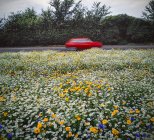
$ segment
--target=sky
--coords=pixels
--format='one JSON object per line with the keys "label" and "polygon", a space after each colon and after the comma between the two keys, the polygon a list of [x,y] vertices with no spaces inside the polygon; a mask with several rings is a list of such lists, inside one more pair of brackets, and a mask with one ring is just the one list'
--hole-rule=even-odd
{"label": "sky", "polygon": [[[131,16],[137,17],[141,17],[142,16],[142,12],[145,10],[145,6],[149,4],[148,3],[152,0],[82,0],[82,4],[87,7],[90,8],[93,2],[101,2],[101,3],[111,7],[110,10],[112,12],[111,15],[123,14],[127,14]],[[10,13],[11,12],[15,12],[23,10],[29,7],[30,8],[32,8],[33,7],[38,14],[40,13],[42,9],[46,10],[48,6],[49,8],[49,1],[51,0],[0,0],[0,18],[5,17],[7,17]],[[75,0],[76,2],[79,0]]]}

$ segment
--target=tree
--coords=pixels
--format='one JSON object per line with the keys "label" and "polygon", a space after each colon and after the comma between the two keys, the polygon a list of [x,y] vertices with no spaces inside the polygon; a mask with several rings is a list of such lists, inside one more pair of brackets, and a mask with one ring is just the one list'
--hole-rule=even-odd
{"label": "tree", "polygon": [[50,29],[51,29],[53,22],[53,16],[51,11],[49,7],[47,10],[42,10],[41,18],[42,20],[43,29],[47,30]]}
{"label": "tree", "polygon": [[85,24],[88,25],[93,28],[93,27],[97,27],[99,26],[101,22],[105,17],[106,16],[112,12],[109,11],[110,7],[108,7],[104,4],[105,5],[101,5],[101,2],[94,2],[91,9],[89,10],[87,10],[85,19],[87,23]]}
{"label": "tree", "polygon": [[0,29],[2,29],[4,25],[4,18],[0,18]]}
{"label": "tree", "polygon": [[145,8],[145,12],[143,12],[143,17],[150,22],[151,26],[152,38],[154,38],[154,0],[151,0],[147,6]]}
{"label": "tree", "polygon": [[150,1],[149,3],[145,8],[145,12],[143,12],[143,17],[148,20],[150,20],[154,22],[154,0]]}
{"label": "tree", "polygon": [[76,3],[75,4],[74,0],[51,0],[49,4],[50,4],[51,8],[51,12],[53,13],[53,17],[56,23],[56,25],[59,25],[64,24],[65,21],[73,17],[72,16],[72,15],[80,3],[82,1],[80,1]]}
{"label": "tree", "polygon": [[70,21],[70,25],[71,23],[73,28],[76,27],[82,27],[84,23],[85,14],[86,10],[86,9],[81,3],[77,5],[79,6],[76,7],[76,9],[74,9],[73,16],[72,15],[72,20]]}
{"label": "tree", "polygon": [[[128,37],[128,28],[131,24],[134,19],[134,17],[129,16],[125,14],[118,14],[120,15],[113,16],[109,16],[104,19],[102,23],[103,25],[104,30],[108,31],[109,28],[110,30],[113,29],[113,33],[117,33],[114,36],[114,38],[117,38],[124,41],[127,41]],[[111,33],[112,35],[112,32]]]}
{"label": "tree", "polygon": [[100,22],[105,16],[111,13],[110,10],[109,12],[110,7],[108,7],[104,4],[105,5],[101,5],[101,2],[94,2],[92,8],[91,13],[93,17],[93,20],[97,21],[95,22]]}
{"label": "tree", "polygon": [[138,18],[134,18],[134,19],[128,29],[128,34],[130,43],[131,42],[140,43],[144,43],[149,42],[153,40],[152,35],[151,28],[150,24],[151,26],[150,22],[147,21],[143,19]]}

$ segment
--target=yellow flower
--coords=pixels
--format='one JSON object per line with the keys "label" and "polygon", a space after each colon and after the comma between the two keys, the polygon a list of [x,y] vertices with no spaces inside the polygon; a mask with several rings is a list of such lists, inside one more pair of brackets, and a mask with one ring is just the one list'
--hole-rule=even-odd
{"label": "yellow flower", "polygon": [[70,131],[70,127],[66,127],[65,129],[66,131]]}
{"label": "yellow flower", "polygon": [[60,97],[62,98],[66,96],[65,95],[64,93],[60,93],[59,96]]}
{"label": "yellow flower", "polygon": [[42,127],[42,123],[38,122],[37,127],[37,128],[41,129]]}
{"label": "yellow flower", "polygon": [[76,90],[76,91],[80,89],[80,87],[78,86],[73,88]]}
{"label": "yellow flower", "polygon": [[0,102],[3,102],[7,100],[2,96],[0,96]]}
{"label": "yellow flower", "polygon": [[39,117],[40,117],[44,114],[41,113],[39,113]]}
{"label": "yellow flower", "polygon": [[111,88],[109,86],[108,91],[111,91]]}
{"label": "yellow flower", "polygon": [[77,134],[76,133],[74,137],[77,138],[78,138],[79,135]]}
{"label": "yellow flower", "polygon": [[81,117],[78,115],[75,116],[75,117],[78,121],[81,120]]}
{"label": "yellow flower", "polygon": [[66,89],[62,92],[67,93],[68,91],[68,89]]}
{"label": "yellow flower", "polygon": [[51,116],[53,117],[51,118],[56,118],[56,114],[53,113]]}
{"label": "yellow flower", "polygon": [[68,135],[68,137],[72,137],[72,132],[69,132]]}
{"label": "yellow flower", "polygon": [[89,97],[93,96],[92,95],[92,93],[88,92],[87,95]]}
{"label": "yellow flower", "polygon": [[3,112],[4,117],[7,117],[8,116],[8,112]]}
{"label": "yellow flower", "polygon": [[72,92],[75,91],[73,88],[69,90]]}
{"label": "yellow flower", "polygon": [[150,120],[150,121],[154,122],[154,118],[153,116]]}
{"label": "yellow flower", "polygon": [[108,120],[104,119],[103,121],[102,119],[102,124],[104,124],[104,125],[108,123]]}
{"label": "yellow flower", "polygon": [[112,129],[112,134],[115,135],[119,135],[119,131],[117,129],[113,128]]}
{"label": "yellow flower", "polygon": [[64,85],[60,84],[60,88],[64,87],[62,86]]}
{"label": "yellow flower", "polygon": [[53,125],[50,121],[49,126],[51,127]]}
{"label": "yellow flower", "polygon": [[87,93],[89,90],[88,88],[87,88],[83,91]]}
{"label": "yellow flower", "polygon": [[111,85],[107,84],[106,83],[106,87],[109,87]]}
{"label": "yellow flower", "polygon": [[34,131],[35,134],[39,134],[40,133],[40,129],[39,128],[35,128]]}
{"label": "yellow flower", "polygon": [[48,118],[44,118],[43,120],[44,122],[48,122]]}
{"label": "yellow flower", "polygon": [[127,122],[128,126],[129,125],[132,123],[130,119],[128,119]]}
{"label": "yellow flower", "polygon": [[61,125],[62,125],[66,122],[63,120],[58,123]]}
{"label": "yellow flower", "polygon": [[118,110],[114,110],[112,113],[112,116],[116,115],[119,111]]}
{"label": "yellow flower", "polygon": [[122,101],[122,104],[125,105],[126,103],[126,101]]}
{"label": "yellow flower", "polygon": [[134,113],[134,110],[130,109],[132,110],[129,110],[130,115],[131,114]]}
{"label": "yellow flower", "polygon": [[91,126],[90,131],[96,134],[97,132],[98,134],[98,129],[96,127],[92,127]]}
{"label": "yellow flower", "polygon": [[116,111],[118,108],[118,107],[119,106],[115,105],[113,106]]}
{"label": "yellow flower", "polygon": [[138,115],[140,112],[140,110],[136,109],[135,111]]}
{"label": "yellow flower", "polygon": [[79,84],[82,85],[84,83],[80,81]]}
{"label": "yellow flower", "polygon": [[67,98],[66,96],[65,101],[68,102],[69,100],[68,96]]}

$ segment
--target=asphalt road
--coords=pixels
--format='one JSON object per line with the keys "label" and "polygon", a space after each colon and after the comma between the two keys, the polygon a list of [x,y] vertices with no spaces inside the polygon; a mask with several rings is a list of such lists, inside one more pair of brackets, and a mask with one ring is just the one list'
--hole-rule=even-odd
{"label": "asphalt road", "polygon": [[[43,46],[27,47],[10,47],[0,48],[0,52],[14,52],[27,51],[25,52],[30,51],[40,51],[49,50],[64,51],[74,51],[76,50],[72,48],[72,49],[65,48],[65,46],[63,45],[54,45],[50,46]],[[120,49],[124,50],[133,49],[154,49],[154,45],[104,45],[101,49],[107,50],[114,49]]]}

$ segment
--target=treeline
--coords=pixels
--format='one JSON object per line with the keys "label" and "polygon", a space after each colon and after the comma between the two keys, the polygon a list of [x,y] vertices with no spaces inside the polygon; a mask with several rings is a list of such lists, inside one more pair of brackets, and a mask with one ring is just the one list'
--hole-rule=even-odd
{"label": "treeline", "polygon": [[[68,39],[76,37],[88,37],[94,40],[100,41],[106,44],[116,44],[139,43],[149,43],[153,42],[154,34],[154,22],[153,18],[149,17],[150,13],[146,10],[143,14],[144,18],[137,18],[129,16],[125,14],[122,14],[114,16],[109,16],[110,12],[111,14],[110,7],[103,5],[99,2],[95,2],[91,8],[89,9],[83,6],[80,1],[76,3],[72,0],[50,0],[50,8],[41,11],[43,12],[39,15],[37,15],[35,10],[28,8],[24,11],[19,12],[15,13],[11,13],[7,18],[0,19],[0,47],[9,46],[24,46],[43,45],[64,44]],[[150,3],[145,9],[151,7]],[[153,0],[151,2],[154,3]]]}

